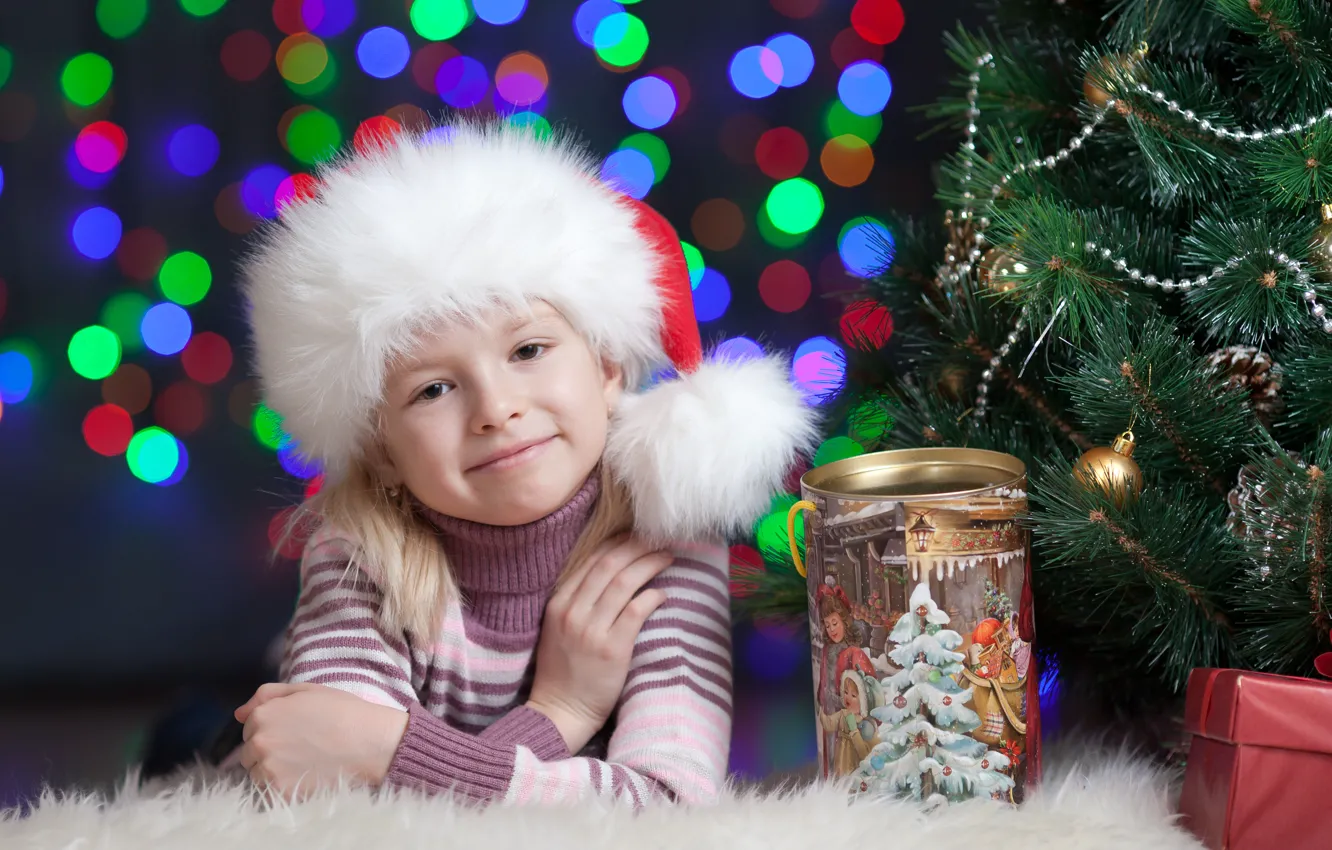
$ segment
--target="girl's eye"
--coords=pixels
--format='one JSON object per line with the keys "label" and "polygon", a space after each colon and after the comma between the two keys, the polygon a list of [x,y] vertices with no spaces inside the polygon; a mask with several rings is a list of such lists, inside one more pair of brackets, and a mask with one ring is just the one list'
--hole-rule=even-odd
{"label": "girl's eye", "polygon": [[515,357],[521,361],[525,361],[534,359],[542,354],[547,346],[534,343],[530,343],[521,347],[515,351]]}
{"label": "girl's eye", "polygon": [[435,382],[424,387],[417,396],[417,401],[429,401],[437,399],[441,397],[448,391],[447,385],[442,382]]}

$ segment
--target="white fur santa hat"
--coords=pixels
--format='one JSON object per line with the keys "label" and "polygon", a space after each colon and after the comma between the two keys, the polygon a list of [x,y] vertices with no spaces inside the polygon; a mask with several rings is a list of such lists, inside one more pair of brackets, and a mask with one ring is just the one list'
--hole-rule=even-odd
{"label": "white fur santa hat", "polygon": [[[600,183],[597,163],[579,145],[499,123],[465,123],[424,134],[402,133],[379,148],[345,157],[322,170],[315,196],[285,208],[244,264],[243,275],[263,393],[304,455],[319,460],[332,479],[344,474],[371,432],[389,361],[410,351],[415,335],[442,320],[476,315],[486,307],[547,301],[602,354],[622,365],[629,390],[612,416],[605,460],[632,495],[638,531],[656,540],[691,539],[742,532],[766,510],[800,450],[811,448],[816,435],[815,414],[788,379],[788,364],[778,357],[704,358],[693,308],[689,274],[677,234],[655,210]],[[642,391],[633,391],[665,367],[676,374]]]}

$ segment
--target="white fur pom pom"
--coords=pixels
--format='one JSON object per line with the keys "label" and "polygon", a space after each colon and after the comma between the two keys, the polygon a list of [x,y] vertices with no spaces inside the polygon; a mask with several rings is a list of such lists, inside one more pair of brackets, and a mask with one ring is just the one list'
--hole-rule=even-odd
{"label": "white fur pom pom", "polygon": [[605,455],[613,471],[628,488],[634,500],[637,532],[655,541],[698,540],[743,533],[768,508],[772,495],[779,491],[798,451],[811,449],[817,437],[816,414],[788,379],[789,367],[783,359],[771,357],[706,361],[695,372],[662,382],[644,392],[625,396],[612,421]]}

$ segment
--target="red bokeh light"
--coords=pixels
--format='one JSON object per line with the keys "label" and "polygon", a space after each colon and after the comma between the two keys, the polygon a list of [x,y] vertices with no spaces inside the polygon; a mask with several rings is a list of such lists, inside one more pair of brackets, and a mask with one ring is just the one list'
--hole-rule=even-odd
{"label": "red bokeh light", "polygon": [[807,163],[809,155],[808,146],[803,136],[791,127],[777,127],[763,133],[758,140],[755,149],[755,161],[764,174],[775,180],[785,180],[799,175]]}
{"label": "red bokeh light", "polygon": [[831,56],[835,64],[839,69],[857,61],[868,59],[881,63],[884,56],[883,46],[869,43],[864,39],[851,27],[843,30],[833,39],[830,50]]}
{"label": "red bokeh light", "polygon": [[140,282],[152,281],[157,275],[167,254],[168,248],[165,237],[151,227],[138,227],[125,234],[116,250],[116,261],[120,269],[128,278]]}
{"label": "red bokeh light", "polygon": [[181,355],[182,366],[189,377],[201,384],[214,384],[224,379],[231,369],[233,362],[232,348],[227,340],[220,335],[212,332],[202,332],[192,337]]}
{"label": "red bokeh light", "polygon": [[86,443],[91,449],[99,454],[109,457],[123,454],[135,432],[130,414],[122,408],[113,404],[102,404],[90,410],[83,420],[82,431]]}
{"label": "red bokeh light", "polygon": [[248,82],[257,79],[268,66],[273,54],[272,46],[267,38],[261,33],[254,30],[241,30],[228,37],[223,43],[221,50],[221,63],[226,74],[237,81]]}
{"label": "red bokeh light", "polygon": [[857,0],[850,16],[852,26],[863,39],[871,44],[882,45],[893,42],[901,33],[905,22],[904,13],[899,0]]}
{"label": "red bokeh light", "polygon": [[893,319],[890,311],[880,303],[867,299],[854,302],[846,308],[840,320],[840,328],[843,339],[847,344],[864,351],[872,351],[880,348],[887,343],[893,333]]}
{"label": "red bokeh light", "polygon": [[392,140],[402,129],[401,125],[391,118],[382,115],[368,118],[359,125],[353,136],[353,144],[358,153],[365,155],[373,153],[377,149],[384,149],[390,144]]}
{"label": "red bokeh light", "polygon": [[187,435],[196,431],[203,425],[208,413],[208,401],[201,387],[191,381],[179,381],[167,387],[160,393],[154,404],[154,416],[158,425],[178,436]]}
{"label": "red bokeh light", "polygon": [[805,268],[792,260],[779,260],[766,267],[761,274],[758,285],[761,298],[770,309],[783,313],[790,313],[801,309],[807,301],[812,289],[810,276]]}

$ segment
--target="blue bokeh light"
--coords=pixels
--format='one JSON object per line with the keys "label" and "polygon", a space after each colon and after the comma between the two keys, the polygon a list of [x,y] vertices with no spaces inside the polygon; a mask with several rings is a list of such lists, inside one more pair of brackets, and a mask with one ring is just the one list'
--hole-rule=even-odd
{"label": "blue bokeh light", "polygon": [[366,74],[379,79],[387,79],[399,74],[407,65],[411,57],[410,45],[406,36],[398,30],[387,26],[382,26],[367,31],[358,42],[356,52],[359,65]]}
{"label": "blue bokeh light", "polygon": [[167,155],[172,166],[179,172],[187,176],[196,177],[207,173],[217,161],[220,151],[220,145],[217,136],[208,128],[198,124],[191,124],[180,128],[172,134],[167,146]]}
{"label": "blue bokeh light", "polygon": [[732,362],[761,358],[764,353],[762,347],[755,341],[745,336],[738,336],[726,340],[716,346],[713,352],[714,359]]}
{"label": "blue bokeh light", "polygon": [[71,230],[71,239],[78,252],[91,259],[104,259],[114,253],[120,241],[123,231],[121,220],[117,214],[104,207],[92,207],[82,212],[76,219]]}
{"label": "blue bokeh light", "polygon": [[474,107],[484,99],[489,90],[490,81],[488,73],[482,63],[472,57],[464,56],[455,56],[443,63],[437,72],[435,82],[437,91],[442,99],[451,106],[460,109]]}
{"label": "blue bokeh light", "polygon": [[166,478],[160,481],[154,482],[157,486],[167,487],[179,483],[187,472],[189,467],[189,460],[188,453],[183,442],[176,437],[177,459],[176,465],[171,474]]}
{"label": "blue bokeh light", "polygon": [[885,226],[877,221],[866,220],[846,229],[838,245],[839,254],[846,269],[852,274],[866,278],[873,277],[891,264],[895,251],[895,243],[891,234]]}
{"label": "blue bokeh light", "polygon": [[640,200],[645,197],[655,182],[655,173],[650,159],[641,151],[630,148],[623,148],[609,155],[604,161],[600,175],[603,182],[630,196]]}
{"label": "blue bokeh light", "polygon": [[777,54],[781,62],[781,75],[779,85],[788,88],[800,85],[807,81],[812,73],[815,62],[814,54],[809,44],[799,36],[789,33],[782,33],[768,40],[764,45],[770,50]]}
{"label": "blue bokeh light", "polygon": [[276,215],[275,201],[277,192],[281,184],[289,175],[287,171],[275,165],[263,165],[252,170],[242,181],[241,194],[243,205],[254,215],[270,219]]}
{"label": "blue bokeh light", "polygon": [[871,60],[862,60],[849,65],[843,70],[838,83],[838,96],[849,111],[862,116],[875,115],[883,110],[891,97],[892,89],[891,80],[887,71],[883,66]]}
{"label": "blue bokeh light", "polygon": [[611,15],[622,13],[624,9],[620,4],[611,0],[587,0],[576,9],[573,21],[574,30],[578,38],[588,47],[595,47],[595,38],[597,28],[603,20]]}
{"label": "blue bokeh light", "polygon": [[145,312],[140,324],[140,332],[145,346],[156,353],[163,355],[173,355],[184,349],[192,334],[192,322],[188,313],[183,307],[171,302],[164,302],[156,305]]}
{"label": "blue bokeh light", "polygon": [[731,290],[728,282],[722,274],[714,269],[708,268],[704,272],[698,286],[692,291],[696,321],[701,322],[713,321],[724,315],[731,301]]}
{"label": "blue bokeh light", "polygon": [[627,118],[638,127],[648,130],[656,129],[668,123],[674,115],[678,105],[676,94],[670,84],[665,80],[656,76],[645,76],[630,83],[626,88],[622,101],[623,108]]}
{"label": "blue bokeh light", "polygon": [[522,16],[526,8],[527,0],[473,0],[472,5],[478,18],[493,25],[505,25],[513,23]]}
{"label": "blue bokeh light", "polygon": [[729,68],[729,74],[733,87],[742,95],[755,99],[767,97],[777,90],[783,73],[780,58],[774,51],[762,46],[750,46],[742,49],[733,56]]}
{"label": "blue bokeh light", "polygon": [[34,379],[34,371],[31,362],[26,355],[18,351],[0,352],[0,402],[11,404],[23,401],[31,390]]}

